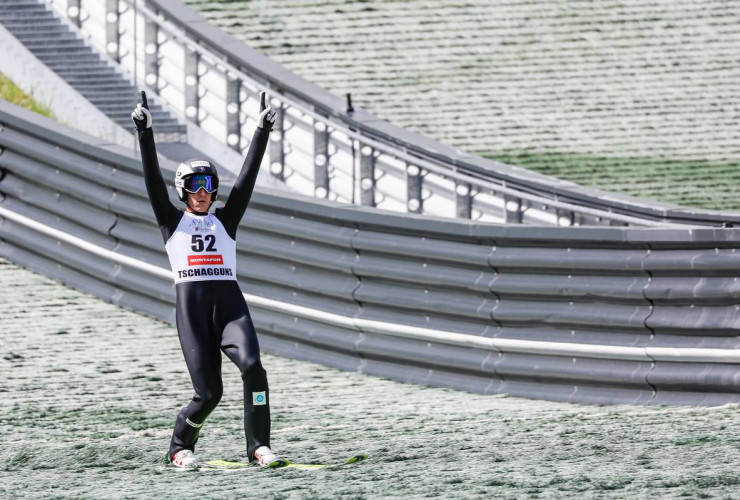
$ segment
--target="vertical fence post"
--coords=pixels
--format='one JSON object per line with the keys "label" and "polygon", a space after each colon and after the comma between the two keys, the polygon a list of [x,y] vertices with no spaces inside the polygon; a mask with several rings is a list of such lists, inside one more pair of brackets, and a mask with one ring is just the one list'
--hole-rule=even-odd
{"label": "vertical fence post", "polygon": [[273,103],[273,107],[276,111],[276,116],[272,131],[270,135],[269,151],[270,161],[270,173],[276,178],[280,180],[285,180],[285,160],[284,137],[284,108],[281,102],[278,106]]}
{"label": "vertical fence post", "polygon": [[199,84],[199,54],[190,47],[186,47],[185,52],[185,113],[188,120],[199,125],[199,94],[198,90]]}
{"label": "vertical fence post", "polygon": [[373,148],[367,145],[360,144],[360,199],[361,205],[375,207],[375,160]]}
{"label": "vertical fence post", "polygon": [[557,222],[558,226],[573,226],[575,221],[575,212],[566,210],[559,209],[556,211],[557,215]]}
{"label": "vertical fence post", "polygon": [[159,58],[158,27],[156,23],[146,17],[145,21],[144,40],[144,62],[145,82],[147,86],[157,93],[159,90]]}
{"label": "vertical fence post", "polygon": [[320,121],[315,121],[314,126],[314,195],[318,198],[327,198],[329,191],[329,157],[328,150],[329,138],[328,129],[325,123]]}
{"label": "vertical fence post", "polygon": [[407,192],[407,211],[410,213],[415,213],[419,214],[423,212],[422,179],[421,168],[415,165],[407,164],[406,170]]}
{"label": "vertical fence post", "polygon": [[80,0],[68,0],[67,10],[67,14],[70,21],[78,27],[82,26],[81,25],[80,14]]}
{"label": "vertical fence post", "polygon": [[464,183],[456,183],[455,192],[455,203],[456,217],[470,219],[472,212],[472,206],[471,185],[468,183]]}
{"label": "vertical fence post", "polygon": [[522,203],[521,199],[505,195],[504,196],[504,217],[505,223],[521,224],[523,220]]}
{"label": "vertical fence post", "polygon": [[106,10],[106,50],[108,55],[117,62],[120,62],[120,34],[119,36],[120,28],[119,29],[120,17],[118,0],[106,0],[105,8]]}
{"label": "vertical fence post", "polygon": [[241,104],[240,91],[242,83],[236,76],[228,71],[226,71],[226,123],[227,143],[229,147],[241,153]]}

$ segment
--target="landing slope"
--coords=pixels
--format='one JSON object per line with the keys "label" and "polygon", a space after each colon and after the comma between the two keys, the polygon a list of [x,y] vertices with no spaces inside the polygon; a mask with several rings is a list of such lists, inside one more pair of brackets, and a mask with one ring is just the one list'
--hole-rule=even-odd
{"label": "landing slope", "polygon": [[[162,498],[166,497],[237,498],[258,490],[261,498],[419,498],[431,496],[463,498],[568,497],[630,498],[639,497],[681,498],[730,497],[740,484],[736,469],[740,430],[738,408],[639,408],[582,406],[478,395],[397,383],[265,355],[273,402],[273,446],[289,459],[325,461],[357,452],[369,453],[370,462],[337,470],[269,470],[178,472],[160,466],[177,410],[192,394],[173,327],[102,302],[0,260],[0,460],[3,470],[0,497],[91,498]],[[244,459],[240,378],[225,360],[225,398],[206,424],[197,450],[202,457]]]}
{"label": "landing slope", "polygon": [[725,210],[740,210],[740,201],[735,194],[740,183],[740,86],[740,3],[720,0],[597,0],[448,0],[429,2],[425,0],[327,0],[319,2],[300,0],[184,0],[213,23],[339,97],[351,91],[355,103],[391,121],[462,149],[582,184],[692,206]]}

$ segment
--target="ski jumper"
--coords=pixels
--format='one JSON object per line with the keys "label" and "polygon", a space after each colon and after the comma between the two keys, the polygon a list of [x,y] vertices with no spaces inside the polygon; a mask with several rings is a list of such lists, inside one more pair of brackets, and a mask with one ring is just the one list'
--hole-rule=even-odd
{"label": "ski jumper", "polygon": [[269,137],[269,131],[258,127],[255,133],[240,173],[225,205],[211,213],[190,213],[176,208],[170,201],[158,163],[152,128],[138,131],[146,187],[170,260],[175,282],[176,300],[176,321],[179,339],[194,390],[193,398],[178,414],[169,449],[169,456],[183,449],[194,450],[203,423],[219,402],[223,391],[221,372],[221,350],[239,369],[243,380],[244,402],[244,423],[249,461],[253,460],[253,452],[260,446],[270,446],[270,422],[269,393],[266,373],[261,364],[257,335],[246,303],[236,280],[236,230],[249,202]]}

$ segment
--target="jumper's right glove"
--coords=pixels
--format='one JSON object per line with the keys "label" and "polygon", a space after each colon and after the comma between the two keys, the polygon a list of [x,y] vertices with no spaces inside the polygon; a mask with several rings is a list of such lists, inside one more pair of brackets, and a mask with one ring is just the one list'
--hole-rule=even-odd
{"label": "jumper's right glove", "polygon": [[141,92],[142,98],[142,103],[138,104],[137,105],[131,116],[137,130],[142,131],[152,126],[152,117],[150,112],[148,109],[148,105],[146,95],[144,91]]}
{"label": "jumper's right glove", "polygon": [[272,107],[266,106],[266,93],[261,91],[260,98],[260,113],[258,119],[258,127],[267,131],[271,131],[276,118],[276,111]]}

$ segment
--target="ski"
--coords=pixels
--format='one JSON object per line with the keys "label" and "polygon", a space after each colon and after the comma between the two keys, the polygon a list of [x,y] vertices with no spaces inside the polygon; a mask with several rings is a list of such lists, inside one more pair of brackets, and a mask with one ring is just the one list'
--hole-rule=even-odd
{"label": "ski", "polygon": [[[277,460],[266,467],[271,468],[285,468],[308,469],[315,469],[337,467],[358,463],[368,459],[368,455],[362,454],[351,456],[343,462],[327,464],[318,464],[296,463],[285,460]],[[211,460],[203,463],[199,468],[229,469],[260,468],[255,462],[246,463],[242,462],[236,462],[224,460]]]}

